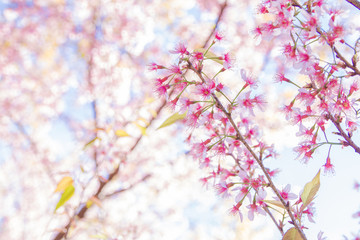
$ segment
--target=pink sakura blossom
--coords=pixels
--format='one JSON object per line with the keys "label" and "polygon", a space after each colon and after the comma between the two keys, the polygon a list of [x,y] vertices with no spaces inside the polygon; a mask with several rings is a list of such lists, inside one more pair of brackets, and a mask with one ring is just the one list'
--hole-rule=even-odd
{"label": "pink sakura blossom", "polygon": [[326,101],[322,99],[318,105],[319,109],[323,111],[324,113],[324,111],[327,112],[329,108],[329,107],[328,103]]}
{"label": "pink sakura blossom", "polygon": [[219,57],[219,60],[223,60],[224,61],[223,66],[225,70],[226,68],[226,70],[231,68],[232,66],[232,61],[230,57],[230,53],[225,53],[223,57]]}
{"label": "pink sakura blossom", "polygon": [[291,62],[295,62],[297,59],[296,48],[289,43],[285,45],[284,44],[283,51],[284,55],[288,58],[286,59],[293,61]]}
{"label": "pink sakura blossom", "polygon": [[248,129],[247,133],[244,134],[244,137],[250,141],[253,139],[255,139],[259,136],[259,132],[258,128],[259,130],[258,126],[254,126],[254,127]]}
{"label": "pink sakura blossom", "polygon": [[294,106],[294,102],[294,101],[293,101],[288,105],[284,105],[281,109],[283,113],[284,111],[286,118],[286,120],[289,120],[293,114],[295,112],[293,111],[297,109],[292,107]]}
{"label": "pink sakura blossom", "polygon": [[299,110],[301,109],[296,108],[292,109],[294,110],[292,114],[292,115],[291,123],[294,125],[300,123],[298,124],[302,125],[302,120],[307,118],[310,117],[306,114],[304,114]]}
{"label": "pink sakura blossom", "polygon": [[[281,196],[286,202],[297,198],[297,195],[293,193],[290,193],[291,188],[290,184],[288,184],[279,192]],[[274,198],[279,201],[281,200],[277,197]]]}
{"label": "pink sakura blossom", "polygon": [[222,144],[218,144],[212,148],[215,152],[215,155],[221,156],[225,156],[227,152],[227,149],[224,143],[220,143]]}
{"label": "pink sakura blossom", "polygon": [[229,153],[233,153],[234,149],[236,149],[238,154],[241,153],[241,142],[239,140],[231,138],[230,137],[227,141],[229,144]]}
{"label": "pink sakura blossom", "polygon": [[245,81],[246,85],[245,84],[244,89],[245,87],[250,86],[252,88],[256,88],[257,86],[257,80],[250,75],[247,75],[245,70],[244,69],[240,69],[242,70],[240,71],[242,79]]}
{"label": "pink sakura blossom", "polygon": [[251,194],[249,190],[249,187],[243,185],[242,187],[238,187],[233,189],[233,191],[238,191],[238,193],[235,198],[235,201],[239,202],[243,200],[246,195],[249,199],[251,202]]}
{"label": "pink sakura blossom", "polygon": [[262,205],[263,207],[264,203],[263,201],[266,196],[266,192],[260,190],[256,196],[256,200],[251,204],[246,207],[249,209],[248,214],[248,218],[251,222],[254,218],[254,213],[261,214],[266,216],[266,213],[264,209],[263,211]]}
{"label": "pink sakura blossom", "polygon": [[326,163],[323,165],[324,169],[324,174],[334,175],[335,173],[334,167],[332,163],[331,162],[329,155],[326,160]]}
{"label": "pink sakura blossom", "polygon": [[178,74],[181,75],[182,73],[182,71],[179,66],[175,65],[172,65],[169,70],[170,72],[174,74]]}
{"label": "pink sakura blossom", "polygon": [[193,55],[196,60],[199,61],[203,60],[204,58],[204,56],[202,52],[194,52],[194,55]]}
{"label": "pink sakura blossom", "polygon": [[350,101],[349,100],[345,95],[344,93],[340,93],[339,92],[338,97],[334,105],[333,106],[335,113],[340,114],[342,112],[351,116],[353,114],[353,110],[352,110]]}
{"label": "pink sakura blossom", "polygon": [[180,111],[178,112],[182,113],[185,113],[190,107],[190,106],[194,104],[194,102],[187,98],[180,98]]}
{"label": "pink sakura blossom", "polygon": [[203,168],[207,168],[211,166],[211,164],[210,166],[211,162],[210,158],[206,157],[200,164],[200,168],[202,169]]}
{"label": "pink sakura blossom", "polygon": [[223,181],[221,182],[220,183],[215,185],[215,188],[217,192],[217,194],[224,198],[226,198],[230,196],[229,189],[235,184],[231,183],[226,184],[226,183],[227,182]]}
{"label": "pink sakura blossom", "polygon": [[173,83],[175,91],[175,92],[179,93],[183,91],[188,85],[189,84],[185,81],[184,81],[180,78],[175,78],[174,81],[174,85]]}
{"label": "pink sakura blossom", "polygon": [[171,87],[168,85],[162,85],[158,86],[155,90],[156,93],[161,97],[161,96],[165,96],[166,98],[168,97],[167,90]]}
{"label": "pink sakura blossom", "polygon": [[214,42],[220,42],[224,37],[225,36],[218,31],[216,31],[215,34],[215,38]]}
{"label": "pink sakura blossom", "polygon": [[214,81],[213,80],[209,80],[209,82],[205,84],[201,84],[196,87],[195,93],[199,95],[204,99],[206,99],[210,97],[211,95],[215,90],[216,86]]}
{"label": "pink sakura blossom", "polygon": [[262,39],[263,32],[263,28],[260,26],[255,27],[252,31],[252,35],[253,34],[255,39],[260,43]]}
{"label": "pink sakura blossom", "polygon": [[313,223],[315,223],[314,219],[313,218],[315,211],[314,204],[313,202],[311,203],[307,206],[306,210],[303,211],[303,214],[306,214],[308,218],[309,221]]}
{"label": "pink sakura blossom", "polygon": [[240,95],[240,96],[237,100],[238,104],[239,102],[240,107],[244,107],[245,109],[249,111],[249,113],[253,116],[255,116],[254,111],[254,109],[255,105],[253,100],[250,96],[251,92],[247,92],[244,94]]}
{"label": "pink sakura blossom", "polygon": [[309,71],[314,63],[313,61],[311,52],[309,47],[307,48],[302,50],[298,50],[298,58],[296,63],[294,63],[294,67],[300,69],[301,69],[300,73],[305,73]]}
{"label": "pink sakura blossom", "polygon": [[175,110],[175,109],[177,105],[177,103],[179,99],[179,97],[175,97],[174,99],[168,102],[168,104],[170,108],[170,109]]}
{"label": "pink sakura blossom", "polygon": [[240,210],[240,208],[242,204],[242,202],[239,202],[231,208],[229,212],[231,215],[235,215],[238,214],[240,218],[241,223],[243,220],[243,216]]}
{"label": "pink sakura blossom", "polygon": [[325,240],[328,238],[324,236],[323,237],[324,232],[320,231],[317,236],[317,240]]}
{"label": "pink sakura blossom", "polygon": [[306,89],[302,89],[304,88],[300,89],[299,88],[299,92],[297,96],[297,97],[299,100],[304,102],[306,106],[310,106],[315,100],[315,98],[314,94],[310,91]]}
{"label": "pink sakura blossom", "polygon": [[213,176],[208,176],[210,177],[206,177],[200,178],[200,181],[205,188],[206,186],[206,189],[208,189],[209,181],[212,177]]}
{"label": "pink sakura blossom", "polygon": [[279,169],[275,169],[273,170],[267,169],[268,173],[270,176],[270,177],[274,177],[281,171]]}
{"label": "pink sakura blossom", "polygon": [[305,126],[301,125],[300,124],[299,130],[300,131],[296,133],[296,136],[303,136],[306,140],[311,139],[313,138],[314,134],[313,132],[315,128],[314,126],[310,128],[306,128]]}
{"label": "pink sakura blossom", "polygon": [[262,14],[269,13],[269,11],[267,7],[263,4],[259,4],[257,9],[259,14]]}
{"label": "pink sakura blossom", "polygon": [[175,49],[170,51],[170,53],[175,54],[180,54],[181,57],[184,57],[184,55],[188,55],[190,54],[187,49],[184,43],[178,43],[178,44],[175,48]]}
{"label": "pink sakura blossom", "polygon": [[262,111],[264,111],[265,110],[266,102],[263,96],[261,95],[256,95],[258,96],[254,96],[253,101],[254,104]]}
{"label": "pink sakura blossom", "polygon": [[199,143],[197,143],[193,144],[192,148],[190,152],[192,156],[196,159],[202,160],[200,159],[205,159],[208,148],[207,145],[209,143],[208,139],[207,141]]}
{"label": "pink sakura blossom", "polygon": [[305,144],[300,144],[300,145],[294,148],[294,151],[298,153],[298,156],[296,157],[297,159],[301,157],[299,156],[303,156],[311,150],[311,145]]}
{"label": "pink sakura blossom", "polygon": [[277,73],[274,78],[276,83],[289,82],[291,81],[289,79],[285,77],[283,73]]}
{"label": "pink sakura blossom", "polygon": [[189,113],[188,113],[185,119],[186,123],[189,127],[195,128],[198,124],[199,118],[200,120],[201,110],[198,111]]}
{"label": "pink sakura blossom", "polygon": [[230,177],[236,176],[236,174],[230,171],[225,168],[221,168],[220,179],[220,181],[225,181]]}
{"label": "pink sakura blossom", "polygon": [[348,97],[352,95],[353,93],[358,91],[360,88],[359,83],[360,82],[356,80],[351,84],[349,92]]}
{"label": "pink sakura blossom", "polygon": [[303,16],[305,17],[307,21],[302,24],[303,26],[303,28],[306,32],[305,36],[304,36],[306,40],[309,40],[315,37],[316,37],[317,31],[316,33],[316,28],[318,24],[318,17],[314,15],[306,14]]}
{"label": "pink sakura blossom", "polygon": [[159,65],[155,63],[151,63],[150,65],[149,63],[149,70],[151,71],[155,71],[160,69],[164,69],[165,67],[161,65]]}
{"label": "pink sakura blossom", "polygon": [[259,178],[254,178],[256,179],[251,179],[250,184],[250,185],[253,189],[257,191],[262,185],[262,180]]}
{"label": "pink sakura blossom", "polygon": [[326,36],[326,40],[329,45],[332,46],[334,45],[336,41],[343,41],[342,38],[344,37],[344,33],[345,31],[343,26],[339,25],[335,25],[333,21],[329,21],[330,31],[327,32],[325,36]]}

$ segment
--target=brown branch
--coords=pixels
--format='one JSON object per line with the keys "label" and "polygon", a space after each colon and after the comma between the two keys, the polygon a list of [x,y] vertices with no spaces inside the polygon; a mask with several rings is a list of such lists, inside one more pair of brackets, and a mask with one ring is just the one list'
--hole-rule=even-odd
{"label": "brown branch", "polygon": [[227,6],[227,0],[221,5],[221,6],[215,25],[212,31],[208,36],[208,37],[203,45],[203,48],[205,48],[208,44],[210,42],[211,38],[214,34],[218,26],[218,25],[222,19],[224,12],[224,11]]}
{"label": "brown branch", "polygon": [[356,75],[360,75],[360,71],[355,66],[345,59],[345,56],[344,58],[335,46],[332,47],[334,51],[335,52],[337,57],[344,62],[347,67],[353,70]]}
{"label": "brown branch", "polygon": [[360,10],[360,2],[359,2],[356,0],[346,0],[347,2],[351,4],[359,10]]}
{"label": "brown branch", "polygon": [[355,151],[356,153],[360,154],[360,147],[357,146],[353,141],[349,135],[345,133],[345,132],[342,128],[339,121],[335,118],[332,114],[328,113],[328,116],[331,121],[335,126],[339,132],[342,137],[344,138],[348,145],[352,147]]}

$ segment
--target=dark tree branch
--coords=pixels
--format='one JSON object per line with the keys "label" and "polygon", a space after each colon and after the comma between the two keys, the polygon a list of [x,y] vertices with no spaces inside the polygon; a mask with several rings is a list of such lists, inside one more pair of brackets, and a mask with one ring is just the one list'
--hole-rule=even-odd
{"label": "dark tree branch", "polygon": [[351,138],[342,128],[339,121],[331,114],[329,112],[328,116],[331,121],[335,126],[339,132],[342,137],[344,138],[348,145],[352,147],[355,151],[356,153],[360,154],[360,147],[355,144]]}
{"label": "dark tree branch", "polygon": [[359,2],[356,0],[346,0],[347,2],[351,4],[359,10],[360,10],[360,2]]}
{"label": "dark tree branch", "polygon": [[221,5],[221,6],[215,25],[212,31],[208,36],[208,37],[205,42],[203,46],[204,49],[207,46],[215,32],[218,26],[218,25],[222,19],[224,12],[224,11],[227,6],[227,0]]}

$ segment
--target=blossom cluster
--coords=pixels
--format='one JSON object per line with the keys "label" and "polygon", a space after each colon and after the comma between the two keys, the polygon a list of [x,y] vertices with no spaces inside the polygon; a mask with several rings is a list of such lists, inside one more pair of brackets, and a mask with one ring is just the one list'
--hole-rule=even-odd
{"label": "blossom cluster", "polygon": [[[358,126],[359,94],[359,71],[357,67],[357,41],[353,48],[345,39],[345,27],[340,21],[341,10],[325,5],[323,0],[301,3],[297,1],[282,1],[264,1],[259,7],[259,14],[272,14],[274,20],[262,24],[254,30],[256,36],[263,39],[276,38],[283,47],[282,62],[288,63],[287,67],[297,69],[299,74],[305,77],[305,81],[292,80],[286,76],[284,67],[280,68],[275,78],[277,82],[284,82],[292,84],[298,88],[298,92],[290,103],[282,107],[287,119],[299,127],[298,136],[302,136],[303,140],[294,150],[298,153],[298,158],[305,162],[312,158],[315,151],[321,146],[329,145],[328,156],[324,165],[324,173],[334,173],[334,167],[330,159],[330,153],[332,145],[351,146],[359,154],[359,149],[351,139]],[[330,121],[337,129],[336,134],[342,137],[337,141],[331,141],[325,130]],[[349,48],[354,52],[350,62],[343,55]],[[312,48],[326,50],[328,55],[313,51]],[[320,135],[324,135],[324,140],[321,141]],[[328,25],[325,31],[324,22]]]}
{"label": "blossom cluster", "polygon": [[[201,179],[206,186],[210,183],[216,186],[218,194],[225,197],[234,196],[235,203],[230,213],[238,213],[242,220],[244,209],[251,221],[255,213],[273,216],[268,206],[275,203],[282,208],[303,239],[307,239],[302,231],[304,227],[302,220],[305,215],[313,223],[314,205],[309,202],[303,202],[306,197],[297,196],[290,192],[290,184],[280,190],[273,185],[272,179],[278,170],[270,170],[264,166],[264,160],[276,157],[273,147],[264,142],[255,117],[257,111],[263,109],[265,105],[264,96],[254,91],[258,84],[256,79],[244,70],[239,71],[243,82],[231,90],[219,78],[223,72],[227,71],[233,67],[233,61],[230,53],[217,55],[212,52],[214,46],[224,37],[217,32],[209,48],[191,51],[181,42],[171,53],[178,55],[178,63],[169,67],[152,63],[150,70],[161,71],[161,77],[155,80],[155,88],[158,95],[166,97],[172,109],[186,115],[184,122],[192,131],[188,138],[191,148],[191,155],[200,162],[200,168],[208,169],[209,175]],[[291,84],[297,88],[297,92],[289,103],[281,108],[287,120],[298,127],[297,135],[303,140],[293,150],[298,154],[297,158],[306,163],[313,157],[314,152],[324,146],[328,146],[328,154],[323,166],[325,174],[335,172],[331,159],[332,146],[351,147],[360,155],[360,149],[353,140],[353,136],[359,125],[358,117],[360,93],[358,61],[359,41],[345,38],[351,33],[343,24],[341,18],[342,10],[331,6],[320,0],[314,0],[302,2],[295,0],[265,0],[258,7],[259,14],[270,20],[257,26],[252,33],[261,41],[275,40],[282,49],[282,54],[278,57],[281,63],[275,77],[275,82]],[[275,195],[271,202],[268,197],[270,188]],[[284,221],[284,217],[278,227],[282,232]],[[321,232],[318,238],[323,239]],[[292,206],[289,200],[294,200]]]}
{"label": "blossom cluster", "polygon": [[[255,214],[272,215],[268,203],[275,203],[283,207],[284,215],[288,214],[292,215],[292,224],[301,226],[302,217],[308,216],[311,221],[314,209],[311,205],[301,207],[302,199],[295,194],[290,192],[290,184],[281,190],[276,188],[271,180],[277,173],[278,169],[269,169],[264,166],[263,161],[277,157],[272,145],[265,143],[255,117],[257,111],[262,110],[266,104],[264,96],[255,92],[257,85],[257,80],[243,69],[239,72],[242,82],[239,89],[230,89],[219,79],[220,75],[233,67],[229,53],[217,55],[212,52],[213,47],[221,40],[221,36],[217,32],[212,43],[207,49],[197,49],[190,52],[182,42],[171,53],[179,55],[177,65],[166,66],[154,63],[150,64],[149,69],[155,71],[160,71],[159,76],[154,83],[157,94],[166,98],[171,108],[181,114],[185,114],[184,123],[191,131],[187,139],[191,147],[190,155],[199,162],[199,167],[207,171],[207,175],[200,180],[207,186],[212,184],[221,197],[233,197],[235,202],[229,213],[239,215],[242,221],[245,211],[249,220],[254,220]],[[295,200],[293,207],[289,207],[290,201]],[[282,229],[284,218],[278,227]],[[271,197],[271,188],[275,194]]]}

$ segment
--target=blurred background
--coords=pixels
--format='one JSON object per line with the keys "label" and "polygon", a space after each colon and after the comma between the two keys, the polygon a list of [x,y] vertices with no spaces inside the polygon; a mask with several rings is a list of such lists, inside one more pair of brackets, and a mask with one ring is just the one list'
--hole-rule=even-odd
{"label": "blurred background", "polygon": [[[154,62],[169,65],[177,59],[168,52],[179,42],[184,42],[191,50],[207,45],[212,41],[215,27],[224,34],[225,39],[216,49],[229,52],[236,61],[233,70],[221,76],[226,84],[236,87],[242,67],[257,77],[261,83],[260,90],[268,95],[268,107],[258,118],[267,141],[275,143],[280,156],[278,161],[266,163],[270,167],[283,170],[275,180],[279,187],[290,183],[297,194],[324,164],[327,152],[319,153],[307,166],[295,160],[296,156],[292,151],[299,140],[295,136],[297,129],[286,122],[277,107],[290,101],[296,90],[274,83],[273,77],[280,63],[274,61],[282,53],[273,40],[263,41],[260,46],[251,32],[259,22],[266,20],[266,16],[256,16],[258,1],[212,0],[67,0],[11,1],[1,0],[0,6],[0,239],[241,239],[279,239],[280,235],[269,220],[259,217],[254,222],[244,221],[228,214],[234,200],[217,197],[211,186],[207,190],[199,181],[203,174],[196,161],[187,156],[189,148],[184,141],[190,131],[179,124],[157,130],[163,121],[172,114],[170,109],[164,106],[164,99],[158,99],[152,90],[155,73],[148,71],[148,64]],[[321,229],[331,239],[340,239],[342,235],[357,231],[357,221],[350,217],[359,208],[359,195],[352,190],[359,167],[359,158],[349,149],[334,150],[336,175],[323,178],[316,204],[317,212],[310,230],[305,231],[312,240]],[[66,188],[69,184],[75,188],[73,195],[55,210]],[[63,190],[55,191],[64,176],[72,180]],[[348,220],[339,225],[339,218]]]}

